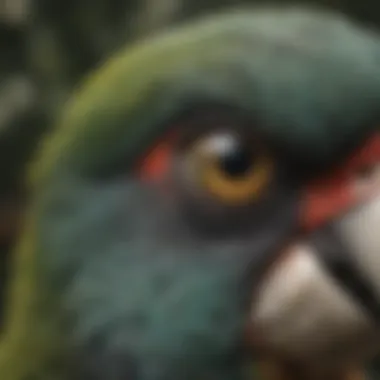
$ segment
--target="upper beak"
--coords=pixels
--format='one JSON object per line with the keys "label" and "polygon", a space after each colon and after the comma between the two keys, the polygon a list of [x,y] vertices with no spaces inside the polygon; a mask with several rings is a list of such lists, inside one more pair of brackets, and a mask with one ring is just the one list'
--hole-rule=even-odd
{"label": "upper beak", "polygon": [[372,357],[380,347],[380,233],[378,229],[380,225],[380,135],[373,136],[339,168],[324,178],[309,184],[305,191],[300,214],[300,237],[280,254],[266,273],[253,297],[249,322],[255,336],[254,345],[272,355],[313,368],[321,367],[344,368]]}

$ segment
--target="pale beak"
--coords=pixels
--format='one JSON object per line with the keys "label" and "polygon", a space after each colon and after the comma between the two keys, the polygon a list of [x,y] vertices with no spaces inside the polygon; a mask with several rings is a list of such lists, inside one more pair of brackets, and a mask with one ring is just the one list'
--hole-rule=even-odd
{"label": "pale beak", "polygon": [[[295,378],[303,379],[341,379],[348,380],[352,373],[348,369],[362,366],[380,352],[380,166],[380,145],[376,148],[378,159],[374,153],[366,162],[371,164],[365,176],[354,170],[345,172],[349,178],[350,196],[345,199],[335,199],[331,203],[340,205],[335,211],[317,210],[322,217],[314,219],[301,237],[279,254],[278,258],[263,277],[258,289],[255,290],[250,315],[250,323],[254,332],[255,339],[253,343],[257,350],[284,368],[296,368],[307,375]],[[322,201],[329,203],[326,195],[334,193],[328,185],[321,190]],[[296,377],[284,375],[284,379],[291,380]],[[272,379],[281,380],[280,375]]]}

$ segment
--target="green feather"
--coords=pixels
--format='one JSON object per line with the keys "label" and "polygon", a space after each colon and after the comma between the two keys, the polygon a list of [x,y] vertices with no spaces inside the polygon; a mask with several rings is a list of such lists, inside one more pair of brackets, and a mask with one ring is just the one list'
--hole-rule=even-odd
{"label": "green feather", "polygon": [[258,122],[255,127],[261,132],[289,149],[300,152],[301,158],[304,151],[320,160],[335,158],[339,150],[363,137],[371,129],[380,103],[380,73],[378,40],[369,32],[356,28],[343,18],[299,10],[263,10],[240,12],[220,15],[179,28],[155,39],[149,39],[121,52],[102,68],[90,76],[68,105],[54,134],[47,140],[38,158],[31,168],[31,181],[36,196],[25,229],[24,237],[15,253],[15,273],[9,298],[9,310],[5,336],[0,347],[0,378],[10,380],[27,380],[31,374],[38,376],[38,380],[55,380],[66,379],[65,372],[69,370],[62,357],[69,359],[69,346],[59,332],[61,322],[57,306],[59,299],[52,289],[39,282],[39,271],[44,264],[38,261],[36,236],[37,216],[46,181],[65,182],[69,175],[83,176],[109,168],[122,158],[130,169],[144,149],[168,128],[172,117],[194,101],[211,101],[234,105],[251,114]]}
{"label": "green feather", "polygon": [[59,176],[74,162],[79,171],[96,171],[100,165],[111,165],[123,156],[127,163],[132,164],[143,147],[163,132],[156,126],[163,125],[166,129],[168,120],[194,99],[206,99],[234,105],[245,109],[261,122],[257,128],[289,148],[302,151],[321,159],[330,158],[344,145],[356,140],[372,128],[380,99],[379,40],[368,31],[357,28],[345,19],[318,12],[312,13],[291,9],[278,11],[272,10],[226,14],[221,15],[179,28],[155,39],[149,39],[121,52],[103,68],[92,75],[69,104],[60,123],[59,131],[49,142],[33,172],[39,177],[48,176],[52,169]]}

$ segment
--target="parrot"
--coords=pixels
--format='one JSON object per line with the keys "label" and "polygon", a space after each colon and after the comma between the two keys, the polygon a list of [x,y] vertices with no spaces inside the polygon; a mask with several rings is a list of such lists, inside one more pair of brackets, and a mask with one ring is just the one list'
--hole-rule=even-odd
{"label": "parrot", "polygon": [[380,235],[377,230],[380,219],[380,136],[379,132],[380,76],[380,42],[378,34],[344,15],[319,8],[292,6],[240,8],[199,18],[128,45],[87,76],[69,100],[50,133],[45,137],[29,167],[30,200],[23,223],[21,236],[13,252],[3,329],[0,339],[0,378],[7,380],[332,380],[368,380],[366,368],[379,354],[380,320]]}

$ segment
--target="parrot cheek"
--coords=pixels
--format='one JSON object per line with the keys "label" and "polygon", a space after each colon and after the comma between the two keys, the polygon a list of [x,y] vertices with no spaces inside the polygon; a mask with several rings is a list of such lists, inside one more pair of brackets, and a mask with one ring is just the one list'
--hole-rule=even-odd
{"label": "parrot cheek", "polygon": [[[231,265],[221,265],[216,271],[217,262],[204,265],[194,260],[174,260],[178,253],[155,251],[146,261],[137,259],[126,268],[122,263],[117,264],[111,273],[99,276],[99,271],[86,274],[86,280],[73,284],[71,309],[77,316],[74,328],[71,332],[78,349],[79,366],[77,370],[79,378],[106,380],[168,379],[168,380],[201,378],[240,379],[240,358],[235,355],[238,345],[241,316],[235,291],[235,278],[239,277],[240,271],[237,267],[235,276],[231,274]],[[101,280],[102,285],[96,292],[91,282],[95,284]]]}

